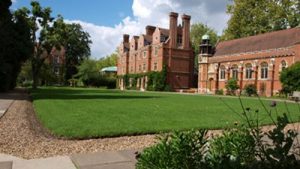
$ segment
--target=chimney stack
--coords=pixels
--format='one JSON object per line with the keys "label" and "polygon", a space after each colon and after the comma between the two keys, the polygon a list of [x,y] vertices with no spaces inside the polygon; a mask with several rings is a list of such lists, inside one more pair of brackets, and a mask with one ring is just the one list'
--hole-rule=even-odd
{"label": "chimney stack", "polygon": [[128,34],[124,34],[123,37],[123,43],[129,43],[129,35]]}
{"label": "chimney stack", "polygon": [[182,23],[183,27],[182,32],[183,30],[182,35],[182,39],[183,49],[190,49],[190,24],[191,16],[184,14],[182,16]]}
{"label": "chimney stack", "polygon": [[146,35],[148,35],[152,36],[156,28],[156,27],[148,25],[147,27],[146,25]]}
{"label": "chimney stack", "polygon": [[178,13],[172,12],[171,11],[169,15],[170,19],[169,33],[170,43],[170,48],[176,48],[177,46],[177,25]]}

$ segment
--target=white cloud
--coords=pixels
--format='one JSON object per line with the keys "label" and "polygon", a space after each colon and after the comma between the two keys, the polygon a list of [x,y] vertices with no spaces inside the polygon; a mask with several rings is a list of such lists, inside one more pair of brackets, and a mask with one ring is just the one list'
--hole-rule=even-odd
{"label": "white cloud", "polygon": [[[227,1],[225,0],[219,1],[221,0],[134,0],[132,7],[133,14],[133,18],[129,17],[125,17],[119,24],[112,27],[100,26],[82,21],[78,21],[74,20],[70,22],[80,23],[85,31],[89,32],[91,36],[93,43],[91,47],[92,52],[92,56],[98,58],[103,57],[110,54],[115,51],[122,39],[122,34],[139,35],[145,32],[145,25],[151,25],[158,26],[168,28],[169,22],[169,12],[174,11],[180,14],[185,13],[192,16],[192,23],[200,22],[204,23],[213,28],[220,34],[221,34],[227,23],[229,16],[225,13],[226,9]],[[179,17],[179,22],[181,21]]]}
{"label": "white cloud", "polygon": [[12,0],[12,3],[17,3],[17,0]]}

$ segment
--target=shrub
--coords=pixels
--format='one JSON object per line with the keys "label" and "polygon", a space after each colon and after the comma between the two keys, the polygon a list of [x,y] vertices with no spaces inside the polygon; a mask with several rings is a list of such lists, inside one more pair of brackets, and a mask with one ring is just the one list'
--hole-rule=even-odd
{"label": "shrub", "polygon": [[257,90],[255,85],[253,84],[248,84],[244,86],[244,90],[246,95],[248,96],[257,95]]}
{"label": "shrub", "polygon": [[26,81],[23,81],[21,85],[23,86],[21,87],[28,87],[32,86],[32,84],[33,82],[28,80],[24,80]]}
{"label": "shrub", "polygon": [[116,87],[116,78],[112,77],[108,77],[110,78],[106,78],[106,87],[109,89],[115,89]]}
{"label": "shrub", "polygon": [[218,95],[224,95],[224,93],[223,89],[219,89],[221,90],[217,90],[216,93]]}
{"label": "shrub", "polygon": [[206,137],[206,130],[192,130],[194,131],[181,132],[177,132],[164,136],[160,138],[160,142],[152,147],[146,149],[138,156],[137,169],[198,169],[205,168],[205,164],[203,162],[203,156],[205,151]]}
{"label": "shrub", "polygon": [[299,82],[300,74],[300,62],[297,62],[295,63],[281,72],[280,75],[280,80],[284,89],[286,90],[283,90],[287,93],[292,93],[290,92],[300,90],[300,80]]}
{"label": "shrub", "polygon": [[209,146],[210,144],[209,150],[206,157],[206,160],[210,167],[214,169],[231,168],[237,168],[241,169],[255,161],[255,141],[250,132],[246,127],[242,127],[235,129],[230,129],[224,132],[223,131],[223,135],[211,140]]}
{"label": "shrub", "polygon": [[227,90],[228,93],[227,94],[231,95],[235,95],[236,90],[240,88],[239,87],[237,83],[237,80],[234,78],[228,80],[226,85],[225,86]]}

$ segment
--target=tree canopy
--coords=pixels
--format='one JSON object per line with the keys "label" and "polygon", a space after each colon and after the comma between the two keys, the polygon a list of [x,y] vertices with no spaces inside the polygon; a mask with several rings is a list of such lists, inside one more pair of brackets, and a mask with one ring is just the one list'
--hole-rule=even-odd
{"label": "tree canopy", "polygon": [[218,38],[216,31],[206,25],[205,25],[201,23],[196,23],[191,26],[191,36],[192,48],[193,48],[196,55],[200,54],[199,53],[199,45],[201,44],[202,36],[206,34],[208,34],[210,37],[211,44],[214,46],[217,42]]}
{"label": "tree canopy", "polygon": [[56,36],[59,36],[59,44],[65,48],[65,66],[66,70],[65,75],[65,81],[66,81],[72,78],[72,76],[76,74],[77,72],[76,66],[78,66],[82,61],[90,56],[90,47],[89,45],[93,42],[90,40],[90,36],[87,32],[83,31],[83,30],[80,24],[70,23],[72,24],[65,23],[62,16],[59,16],[55,21],[53,27],[53,31]]}
{"label": "tree canopy", "polygon": [[280,80],[282,84],[283,91],[286,93],[289,93],[293,91],[300,91],[300,62],[296,62],[296,63],[287,68],[281,72],[280,76]]}
{"label": "tree canopy", "polygon": [[89,34],[83,31],[81,26],[78,24],[69,24],[65,23],[62,16],[55,18],[51,16],[52,11],[50,7],[42,7],[38,1],[32,1],[30,10],[24,7],[16,11],[16,13],[24,17],[30,26],[31,37],[30,41],[34,46],[36,50],[32,50],[31,55],[32,72],[33,80],[33,88],[37,87],[39,81],[39,77],[45,62],[54,47],[59,50],[64,46],[65,52],[65,61],[66,69],[68,73],[65,73],[65,81],[69,79],[72,75],[76,73],[76,67],[83,59],[88,57],[90,53],[90,49],[89,44],[91,43]]}
{"label": "tree canopy", "polygon": [[11,0],[1,0],[0,3],[0,63],[0,77],[1,81],[0,86],[0,91],[4,91],[12,89],[16,86],[16,80],[22,64],[30,55],[31,51],[33,51],[33,46],[30,41],[30,31],[29,27],[30,25],[26,22],[24,17],[18,13],[14,15],[10,12],[9,8],[12,4]]}
{"label": "tree canopy", "polygon": [[228,26],[223,35],[221,40],[228,40],[250,36],[268,32],[290,28],[297,27],[300,23],[300,4],[299,0],[233,0],[233,3],[227,7],[227,13],[232,16],[228,22]]}

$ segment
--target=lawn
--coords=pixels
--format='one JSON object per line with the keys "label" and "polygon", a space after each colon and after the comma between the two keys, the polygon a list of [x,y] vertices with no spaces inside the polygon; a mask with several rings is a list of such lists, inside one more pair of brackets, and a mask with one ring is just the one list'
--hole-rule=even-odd
{"label": "lawn", "polygon": [[[144,134],[149,133],[157,133],[175,130],[183,130],[197,128],[217,129],[231,126],[236,122],[244,122],[240,116],[242,112],[241,105],[237,97],[222,97],[222,100],[218,96],[186,95],[170,93],[146,92],[124,91],[100,89],[70,88],[52,88],[43,88],[31,91],[34,107],[38,117],[42,124],[54,134],[58,136],[72,138],[89,138]],[[271,122],[259,101],[257,98],[241,98],[245,107],[249,107],[254,110],[258,109],[261,122],[265,124]],[[272,109],[273,115],[287,112],[284,102],[278,102],[275,108],[269,107],[270,101],[263,101],[268,109]],[[289,103],[288,107],[292,119],[298,120],[300,115],[297,104]]]}

